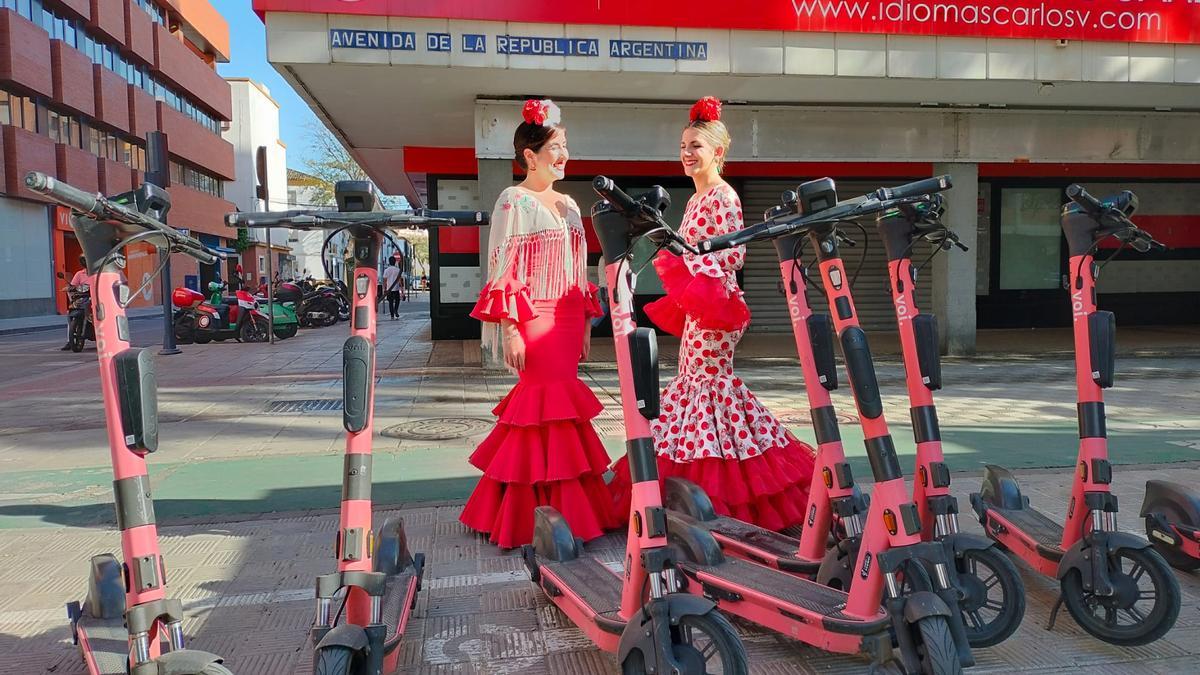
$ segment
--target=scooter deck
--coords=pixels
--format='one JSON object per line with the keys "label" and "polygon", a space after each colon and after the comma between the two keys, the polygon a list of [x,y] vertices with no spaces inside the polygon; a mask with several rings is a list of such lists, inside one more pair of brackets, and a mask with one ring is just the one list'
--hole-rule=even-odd
{"label": "scooter deck", "polygon": [[621,623],[619,616],[622,589],[620,578],[596,559],[586,555],[581,557],[561,562],[545,560],[539,560],[539,567],[560,580],[590,608],[600,618]]}
{"label": "scooter deck", "polygon": [[740,597],[728,600],[731,604],[723,604],[730,613],[737,614],[737,606],[744,598],[741,589],[746,589],[770,598],[777,602],[781,612],[786,609],[783,604],[791,605],[821,617],[822,624],[828,631],[858,635],[867,635],[886,632],[890,626],[890,618],[881,606],[872,619],[866,620],[846,615],[844,611],[848,596],[844,592],[793,576],[787,573],[740,560],[726,559],[723,563],[716,565],[705,565],[683,560],[679,564],[690,579],[695,579],[695,574],[703,574],[718,585],[729,584],[723,590]]}
{"label": "scooter deck", "polygon": [[403,630],[412,611],[412,605],[420,579],[420,574],[411,566],[403,571],[387,578],[381,609],[383,620],[387,627],[387,631],[389,647],[402,636]]}
{"label": "scooter deck", "polygon": [[792,537],[726,516],[719,516],[714,519],[704,521],[694,520],[690,524],[706,530],[716,538],[723,548],[733,548],[737,554],[763,564],[796,574],[815,575],[820,566],[820,561],[812,561],[801,559],[796,556],[800,541]]}
{"label": "scooter deck", "polygon": [[1060,561],[1064,554],[1061,545],[1063,533],[1063,526],[1036,509],[1029,507],[1018,509],[1005,509],[989,504],[988,509],[1008,521],[1036,543],[1038,553],[1044,558],[1055,561]]}
{"label": "scooter deck", "polygon": [[124,623],[123,617],[108,619],[101,619],[89,616],[85,608],[77,626],[81,648],[85,641],[91,656],[97,668],[97,673],[104,675],[124,675],[128,670],[129,648],[129,635]]}

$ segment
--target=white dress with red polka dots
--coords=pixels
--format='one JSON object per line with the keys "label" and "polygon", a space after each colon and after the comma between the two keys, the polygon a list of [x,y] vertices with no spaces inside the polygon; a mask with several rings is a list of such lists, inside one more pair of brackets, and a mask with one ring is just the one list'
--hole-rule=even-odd
{"label": "white dress with red polka dots", "polygon": [[[813,449],[799,442],[761,403],[733,372],[733,354],[750,318],[735,277],[745,261],[744,247],[703,255],[674,256],[664,252],[654,261],[668,295],[646,307],[646,312],[661,329],[681,336],[678,373],[662,393],[660,418],[651,422],[661,478],[680,476],[699,484],[708,494],[718,512],[777,530],[801,522],[813,468]],[[679,232],[690,244],[742,228],[741,203],[731,186],[721,184],[689,200]],[[613,484],[616,509],[627,508],[628,469],[619,461]]]}

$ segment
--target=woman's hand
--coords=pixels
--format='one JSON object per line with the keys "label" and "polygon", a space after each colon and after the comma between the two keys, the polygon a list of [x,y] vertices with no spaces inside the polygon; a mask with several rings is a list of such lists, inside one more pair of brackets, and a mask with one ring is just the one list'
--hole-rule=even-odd
{"label": "woman's hand", "polygon": [[585,326],[583,334],[583,338],[581,354],[581,361],[587,361],[590,355],[591,335],[591,330],[592,326],[590,321],[585,321]]}
{"label": "woman's hand", "polygon": [[507,366],[520,373],[525,369],[526,348],[516,324],[510,321],[503,321],[501,325],[504,359]]}

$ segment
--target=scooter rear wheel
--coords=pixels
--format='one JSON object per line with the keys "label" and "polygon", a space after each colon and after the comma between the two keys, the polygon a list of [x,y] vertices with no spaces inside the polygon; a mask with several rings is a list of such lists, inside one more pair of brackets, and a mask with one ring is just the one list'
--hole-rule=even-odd
{"label": "scooter rear wheel", "polygon": [[317,653],[313,671],[315,675],[351,675],[356,652],[347,647],[336,645],[321,648]]}
{"label": "scooter rear wheel", "polygon": [[298,326],[295,324],[289,324],[282,326],[276,326],[274,333],[277,339],[287,339],[295,336],[298,331]]}
{"label": "scooter rear wheel", "polygon": [[[1108,643],[1121,646],[1145,645],[1160,638],[1174,626],[1180,610],[1180,589],[1178,581],[1163,558],[1153,548],[1141,549],[1122,548],[1111,552],[1108,557],[1108,574],[1117,592],[1111,597],[1101,597],[1083,588],[1080,571],[1074,569],[1062,579],[1061,586],[1064,604],[1075,621],[1088,633]],[[1122,617],[1133,621],[1122,624]]]}
{"label": "scooter rear wheel", "polygon": [[[691,615],[681,618],[678,625],[671,628],[672,649],[674,657],[684,666],[684,673],[695,673],[733,675],[748,675],[747,657],[744,646],[729,621],[719,612],[711,610],[704,615]],[[648,672],[644,656],[640,651],[633,650],[622,664],[622,675],[644,675]]]}
{"label": "scooter rear wheel", "polygon": [[1026,602],[1023,582],[1012,561],[994,546],[984,549],[968,550],[954,560],[963,597],[959,604],[968,641],[974,648],[994,646],[1011,636],[1019,626],[1023,618]]}

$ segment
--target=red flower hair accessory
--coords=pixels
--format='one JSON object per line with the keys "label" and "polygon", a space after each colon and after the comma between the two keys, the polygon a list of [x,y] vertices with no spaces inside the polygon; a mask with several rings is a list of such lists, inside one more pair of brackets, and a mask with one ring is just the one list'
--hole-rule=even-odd
{"label": "red flower hair accessory", "polygon": [[718,98],[711,96],[705,96],[697,101],[692,107],[690,111],[690,119],[692,122],[701,121],[720,121],[722,105]]}
{"label": "red flower hair accessory", "polygon": [[533,125],[546,126],[554,126],[559,124],[561,120],[561,112],[558,106],[550,99],[528,99],[525,104],[522,111],[522,115],[525,122]]}

